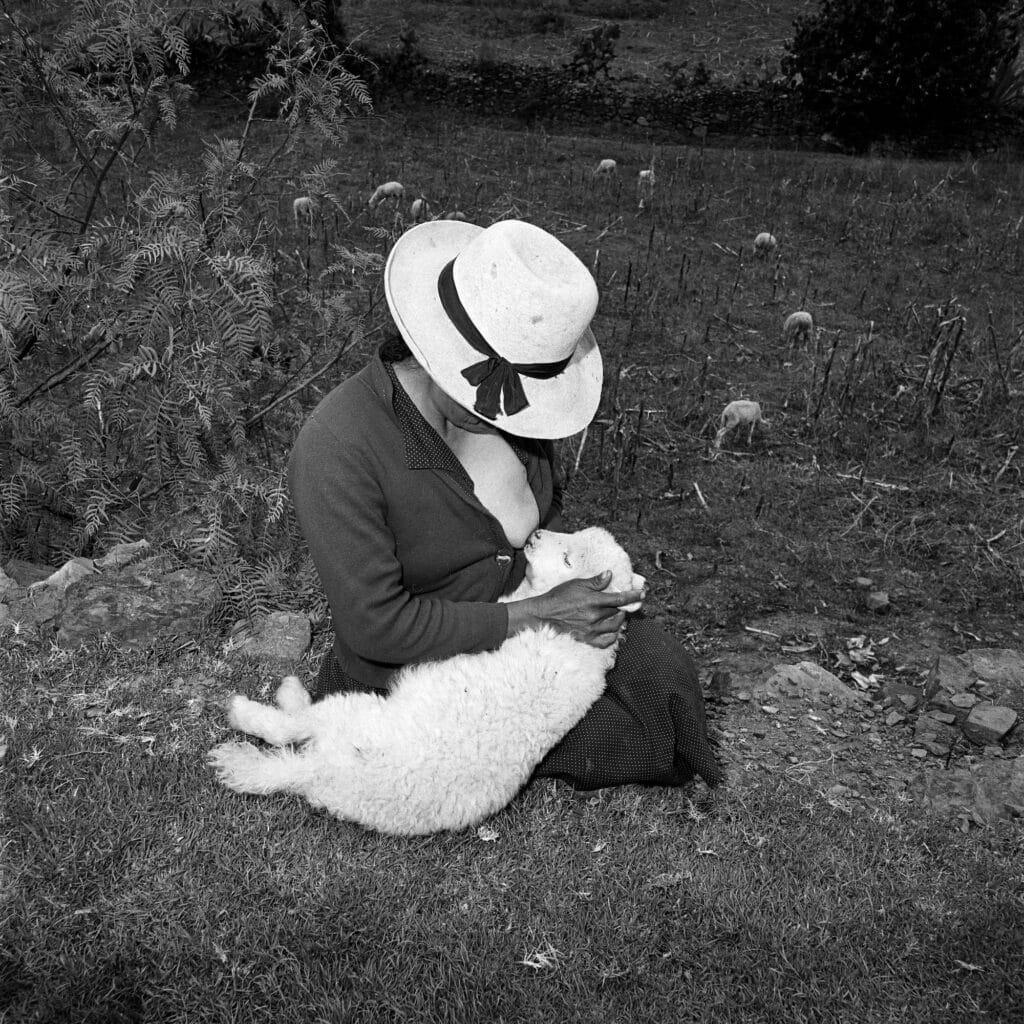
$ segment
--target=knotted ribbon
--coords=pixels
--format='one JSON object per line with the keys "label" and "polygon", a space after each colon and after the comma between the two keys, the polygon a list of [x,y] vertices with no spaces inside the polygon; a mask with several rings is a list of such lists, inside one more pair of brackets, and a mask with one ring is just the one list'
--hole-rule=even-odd
{"label": "knotted ribbon", "polygon": [[438,292],[444,311],[458,331],[469,344],[486,358],[464,369],[461,374],[477,391],[474,411],[487,419],[494,420],[501,409],[506,416],[511,416],[528,407],[529,403],[522,386],[520,374],[536,379],[550,379],[561,373],[572,359],[572,352],[565,359],[547,363],[512,363],[494,350],[480,332],[465,309],[458,294],[453,275],[454,258],[442,270],[438,279]]}

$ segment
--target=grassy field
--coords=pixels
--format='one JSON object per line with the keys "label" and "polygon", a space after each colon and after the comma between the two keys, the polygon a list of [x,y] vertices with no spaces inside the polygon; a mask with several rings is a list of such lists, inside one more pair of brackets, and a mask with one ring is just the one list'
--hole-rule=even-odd
{"label": "grassy field", "polygon": [[[233,691],[265,695],[276,680],[269,668],[226,660],[217,632],[136,655],[106,644],[66,653],[6,623],[0,645],[0,1022],[286,1022],[411,1021],[1018,1022],[1024,1014],[1024,889],[1019,824],[965,832],[919,813],[895,782],[908,768],[897,744],[877,750],[878,796],[847,811],[828,796],[837,768],[815,773],[768,756],[824,742],[796,727],[738,755],[724,743],[732,781],[723,792],[630,789],[580,795],[552,782],[531,788],[480,831],[403,841],[362,832],[285,798],[245,798],[218,789],[203,759],[226,734],[221,702]],[[267,228],[278,262],[277,320],[284,359],[267,394],[333,359],[337,339],[296,338],[296,305],[339,287],[380,327],[383,303],[376,277],[321,275],[345,246],[385,255],[409,208],[366,209],[374,186],[395,177],[438,212],[459,210],[478,223],[519,216],[552,230],[592,268],[602,293],[596,328],[606,363],[606,391],[595,425],[563,446],[569,522],[609,526],[650,581],[649,611],[696,650],[705,679],[716,659],[750,639],[744,627],[774,615],[823,624],[811,657],[830,668],[855,633],[885,649],[884,673],[917,683],[932,654],[980,645],[1020,647],[1024,586],[1024,359],[1022,166],[1008,154],[935,163],[735,148],[675,147],[496,128],[426,111],[363,122],[344,149],[305,148],[264,185],[278,218]],[[810,4],[694,1],[679,18],[652,1],[624,29],[616,71],[652,75],[671,50],[726,77],[772,66],[793,17]],[[611,2],[561,4],[568,22],[561,34],[514,35],[537,5],[352,4],[353,28],[372,13],[381,34],[413,21],[425,46],[472,47],[471,37],[549,60],[566,51],[576,25],[616,16]],[[370,355],[362,348],[268,416],[254,438],[269,468],[280,468],[299,423],[320,397]],[[201,106],[158,161],[190,168],[200,137],[241,131],[239,109]],[[338,161],[330,184],[342,207],[298,225],[290,208],[305,172],[325,158]],[[329,635],[309,572],[278,593],[280,606],[311,612],[319,627],[303,675],[311,678]],[[722,406],[736,397],[761,401],[771,427],[712,444]],[[853,578],[867,575],[892,598],[886,615],[868,613]],[[814,334],[794,343],[781,337],[783,319],[798,308],[814,314]],[[640,209],[634,176],[653,162],[658,184]],[[140,527],[157,546],[181,524],[177,517]],[[591,170],[606,156],[619,160],[619,178],[595,183]],[[759,256],[751,244],[758,231],[772,231],[779,245]],[[275,145],[274,128],[258,126],[252,151]],[[715,727],[729,727],[731,710],[714,707]],[[286,353],[302,350],[309,365],[289,366]]]}
{"label": "grassy field", "polygon": [[221,730],[216,701],[241,675],[204,656],[190,655],[171,667],[107,648],[43,658],[14,642],[0,652],[0,673],[31,681],[5,700],[3,723],[10,742],[0,779],[3,812],[0,857],[0,1020],[7,1022],[236,1022],[522,1021],[907,1022],[1016,1021],[1024,1004],[1020,959],[1022,883],[1018,831],[1009,825],[967,835],[908,814],[897,801],[853,819],[796,778],[758,773],[711,802],[692,793],[624,789],[580,796],[553,783],[535,786],[478,832],[406,840],[381,837],[339,824],[288,798],[244,799],[217,789],[201,761]]}
{"label": "grassy field", "polygon": [[[190,652],[133,656],[105,647],[70,655],[8,630],[0,657],[4,704],[0,728],[0,1021],[899,1021],[1019,1020],[1024,1003],[1020,957],[1024,895],[1017,828],[966,832],[920,817],[897,792],[852,815],[830,804],[823,780],[747,762],[724,794],[631,789],[580,796],[553,784],[532,788],[481,832],[404,841],[374,836],[312,813],[296,800],[243,798],[217,790],[202,757],[225,733],[220,703],[230,691],[267,692],[268,671],[222,661],[217,636],[196,639]],[[898,660],[976,640],[1018,644],[1022,585],[1021,436],[1021,167],[1007,159],[931,164],[729,149],[659,148],[396,116],[357,128],[345,153],[303,152],[270,188],[279,195],[282,269],[282,333],[302,275],[314,282],[339,244],[384,251],[404,224],[391,208],[369,213],[364,202],[376,183],[397,177],[439,211],[461,209],[478,222],[519,215],[554,231],[592,267],[603,295],[596,328],[606,360],[606,396],[594,427],[565,446],[571,521],[610,526],[651,581],[650,610],[695,647],[705,668],[755,617],[778,612],[825,615],[837,626],[814,656],[829,665],[829,645],[854,631],[888,639]],[[348,216],[316,217],[308,234],[290,220],[298,171],[325,156],[340,159],[336,188]],[[355,352],[269,422],[266,457],[280,464],[298,421],[325,390],[367,358]],[[762,401],[771,429],[711,446],[721,406],[739,396]],[[889,616],[868,616],[849,581],[868,572],[893,595]],[[815,315],[816,333],[797,345],[780,339],[783,317],[801,307]],[[653,159],[659,180],[652,200],[639,209],[633,176]],[[620,160],[620,179],[596,185],[590,171],[606,155]],[[751,241],[763,229],[778,236],[778,249],[759,258]],[[205,126],[227,134],[238,126],[222,107]]]}

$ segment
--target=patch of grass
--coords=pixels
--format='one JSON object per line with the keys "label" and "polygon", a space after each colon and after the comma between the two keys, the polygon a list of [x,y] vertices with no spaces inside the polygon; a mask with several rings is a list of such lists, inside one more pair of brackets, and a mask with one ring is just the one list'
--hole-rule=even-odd
{"label": "patch of grass", "polygon": [[0,770],[2,861],[0,1020],[19,1021],[545,1020],[896,1021],[1014,1020],[1024,1004],[1019,958],[1022,930],[1018,834],[1008,827],[965,834],[911,815],[896,802],[852,818],[831,807],[818,787],[780,775],[748,776],[710,803],[694,791],[624,789],[582,796],[552,782],[533,787],[492,820],[493,842],[468,833],[405,840],[377,836],[327,818],[288,798],[243,798],[217,788],[202,759],[223,730],[215,705],[225,691],[226,666],[201,654],[167,665],[105,647],[69,654],[25,645],[0,652],[7,751]]}

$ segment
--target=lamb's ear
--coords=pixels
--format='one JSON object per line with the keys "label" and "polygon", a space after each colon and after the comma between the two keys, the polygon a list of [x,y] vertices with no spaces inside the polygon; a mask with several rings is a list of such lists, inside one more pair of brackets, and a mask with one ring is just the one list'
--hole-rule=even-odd
{"label": "lamb's ear", "polygon": [[[631,579],[630,588],[636,590],[641,590],[645,587],[646,581],[645,577],[634,572]],[[642,602],[636,602],[629,605],[621,606],[623,611],[630,612],[634,612],[639,610],[642,606]]]}

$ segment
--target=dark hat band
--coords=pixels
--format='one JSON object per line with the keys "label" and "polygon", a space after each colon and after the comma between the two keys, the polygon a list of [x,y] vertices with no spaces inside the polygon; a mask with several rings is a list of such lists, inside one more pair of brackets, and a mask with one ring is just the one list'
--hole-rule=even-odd
{"label": "dark hat band", "polygon": [[438,295],[446,315],[469,345],[486,358],[464,369],[461,373],[469,383],[478,389],[473,411],[490,420],[495,420],[501,408],[506,416],[512,416],[529,406],[519,375],[537,379],[550,379],[563,372],[571,360],[573,352],[563,360],[547,363],[513,363],[496,352],[482,335],[463,306],[454,281],[453,258],[441,271],[438,278]]}

